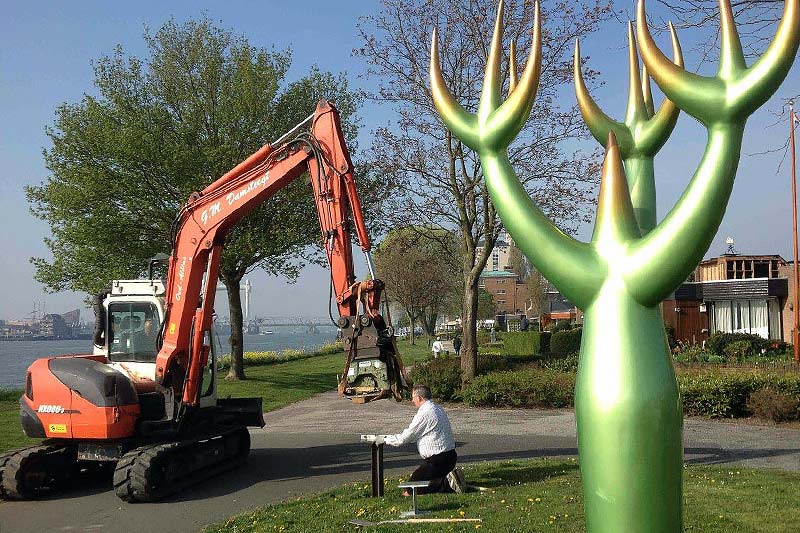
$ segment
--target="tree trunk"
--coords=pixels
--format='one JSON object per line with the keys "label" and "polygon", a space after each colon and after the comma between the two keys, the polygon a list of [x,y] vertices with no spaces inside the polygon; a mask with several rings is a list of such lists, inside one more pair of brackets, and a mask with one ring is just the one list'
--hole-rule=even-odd
{"label": "tree trunk", "polygon": [[241,278],[223,279],[227,289],[230,317],[230,326],[231,330],[229,340],[231,351],[231,360],[230,369],[225,379],[228,380],[243,380],[247,379],[244,371],[243,352],[243,317],[240,287]]}
{"label": "tree trunk", "polygon": [[429,336],[434,336],[435,332],[436,322],[439,314],[435,311],[431,311],[430,313],[423,312],[422,317],[424,329]]}
{"label": "tree trunk", "polygon": [[406,309],[406,313],[409,320],[409,338],[411,345],[415,345],[415,330],[414,332],[415,324],[415,320],[413,314]]}
{"label": "tree trunk", "polygon": [[613,280],[600,290],[599,296],[586,310],[581,350],[575,388],[575,409],[587,531],[609,533],[657,532],[662,533],[681,531],[682,497],[682,410],[676,378],[672,364],[659,306],[643,307]]}
{"label": "tree trunk", "polygon": [[477,352],[478,354],[476,325],[478,301],[477,279],[474,283],[465,283],[462,325],[463,334],[460,355],[461,359],[462,379],[462,386],[475,377],[477,370]]}

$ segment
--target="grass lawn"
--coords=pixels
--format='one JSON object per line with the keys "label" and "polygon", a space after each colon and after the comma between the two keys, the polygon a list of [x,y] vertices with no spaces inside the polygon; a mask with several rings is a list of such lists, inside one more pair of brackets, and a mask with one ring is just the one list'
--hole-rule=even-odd
{"label": "grass lawn", "polygon": [[[342,373],[344,365],[344,353],[338,353],[274,364],[246,366],[245,372],[248,379],[244,381],[227,381],[222,379],[226,372],[220,372],[218,394],[219,398],[234,397],[262,397],[265,412],[275,410],[295,402],[309,398],[315,394],[336,388],[336,375]],[[20,426],[18,401],[23,391],[0,391],[0,452],[36,443],[40,439],[32,439],[25,436]],[[412,365],[416,361],[425,359],[429,354],[426,341],[422,340],[413,346],[403,340],[397,343],[405,364]]]}
{"label": "grass lawn", "polygon": [[[457,495],[424,495],[419,497],[419,508],[433,513],[424,517],[459,517],[484,519],[478,529],[496,532],[527,531],[584,532],[581,486],[577,461],[537,459],[465,466],[466,480],[491,490]],[[781,472],[693,466],[685,469],[684,484],[684,522],[686,532],[789,532],[800,510],[796,496],[800,490],[800,474]],[[216,532],[285,531],[354,531],[349,521],[356,518],[372,521],[398,519],[400,512],[411,509],[411,498],[401,498],[397,478],[387,481],[387,496],[382,499],[370,499],[367,483],[351,484],[327,493],[299,498],[283,504],[262,507],[256,511],[234,517],[207,530]],[[475,531],[476,524],[388,525],[374,528],[369,531]]]}

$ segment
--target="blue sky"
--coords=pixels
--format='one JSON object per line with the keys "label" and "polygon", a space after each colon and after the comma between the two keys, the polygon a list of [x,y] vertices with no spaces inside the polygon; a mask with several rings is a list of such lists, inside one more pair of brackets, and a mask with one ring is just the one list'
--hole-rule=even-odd
{"label": "blue sky", "polygon": [[[293,67],[288,78],[300,76],[314,63],[324,70],[349,72],[352,86],[367,88],[374,84],[358,77],[364,66],[350,54],[359,43],[356,27],[358,17],[379,10],[377,1],[337,2],[309,0],[302,3],[278,1],[194,2],[96,2],[2,2],[3,16],[0,22],[0,210],[4,215],[0,238],[0,278],[4,286],[4,297],[0,301],[0,318],[19,318],[32,310],[34,301],[45,301],[49,312],[62,312],[79,306],[83,295],[72,293],[46,294],[34,279],[28,257],[48,255],[43,240],[49,233],[48,226],[29,214],[22,187],[43,181],[47,175],[40,153],[48,141],[44,133],[60,103],[78,101],[84,92],[93,92],[91,61],[121,45],[129,53],[144,56],[143,27],[156,29],[172,15],[179,21],[206,13],[221,26],[247,37],[253,45],[293,50]],[[749,121],[737,182],[725,218],[708,255],[723,253],[725,237],[733,236],[740,253],[778,253],[791,260],[791,214],[788,161],[776,176],[781,154],[747,156],[783,143],[789,133],[786,121],[770,128],[780,107],[779,98],[800,93],[800,67],[796,64],[778,94]],[[260,315],[327,315],[328,275],[324,269],[308,267],[295,286],[261,274],[253,274],[253,310]],[[689,117],[682,115],[676,130],[656,161],[660,217],[665,214],[680,194],[701,156],[706,132]],[[600,106],[619,119],[624,113],[627,78],[624,23],[613,21],[581,46],[608,83],[593,93]],[[368,105],[362,112],[363,124],[360,146],[368,145],[370,130],[387,122],[388,110]],[[686,65],[696,69],[698,59],[687,53]],[[591,232],[587,226],[580,234],[585,240]]]}

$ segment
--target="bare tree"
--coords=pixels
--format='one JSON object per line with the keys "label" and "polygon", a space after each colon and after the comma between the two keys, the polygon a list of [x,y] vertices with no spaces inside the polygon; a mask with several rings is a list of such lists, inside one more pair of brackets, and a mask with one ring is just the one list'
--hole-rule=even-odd
{"label": "bare tree", "polygon": [[[484,183],[481,166],[476,154],[450,135],[437,116],[428,85],[431,33],[435,25],[441,32],[441,63],[445,78],[457,98],[469,108],[476,108],[487,54],[486,36],[491,34],[497,0],[383,0],[381,13],[360,19],[359,28],[363,43],[354,53],[368,64],[366,76],[378,79],[377,91],[368,96],[394,114],[396,120],[375,132],[370,159],[396,182],[399,193],[393,200],[397,224],[446,228],[457,233],[462,251],[460,268],[463,281],[463,322],[462,369],[465,382],[474,376],[477,358],[476,325],[479,277],[502,228]],[[545,45],[541,86],[529,127],[510,151],[511,162],[525,176],[524,185],[536,202],[567,231],[572,231],[588,216],[587,205],[591,203],[597,158],[567,151],[565,141],[581,138],[585,131],[575,108],[560,96],[571,82],[570,57],[575,39],[594,31],[612,13],[610,2],[543,1]],[[521,57],[527,56],[531,40],[532,8],[514,0],[506,3],[507,34]],[[506,73],[515,67],[514,51],[505,63]]]}

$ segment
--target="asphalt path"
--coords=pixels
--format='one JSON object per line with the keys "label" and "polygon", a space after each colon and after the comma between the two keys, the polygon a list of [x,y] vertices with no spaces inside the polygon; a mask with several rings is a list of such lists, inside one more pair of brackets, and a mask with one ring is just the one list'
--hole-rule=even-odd
{"label": "asphalt path", "polygon": [[[147,504],[125,504],[114,495],[109,476],[83,479],[81,485],[57,496],[37,501],[0,503],[0,532],[88,531],[107,532],[195,532],[207,525],[223,521],[228,517],[263,505],[333,488],[352,481],[368,482],[370,478],[370,448],[358,440],[361,433],[392,433],[401,431],[413,415],[414,409],[411,404],[382,401],[364,405],[354,405],[329,392],[265,415],[267,427],[252,431],[252,451],[245,466],[216,477],[159,503]],[[460,463],[536,457],[577,457],[574,415],[570,410],[541,410],[471,409],[449,405],[447,409],[455,432]],[[684,430],[685,460],[693,464],[733,464],[749,467],[800,471],[800,430],[694,419],[686,419]],[[395,476],[412,471],[418,460],[414,445],[386,449],[384,463],[387,476]],[[386,491],[397,489],[387,485]]]}

